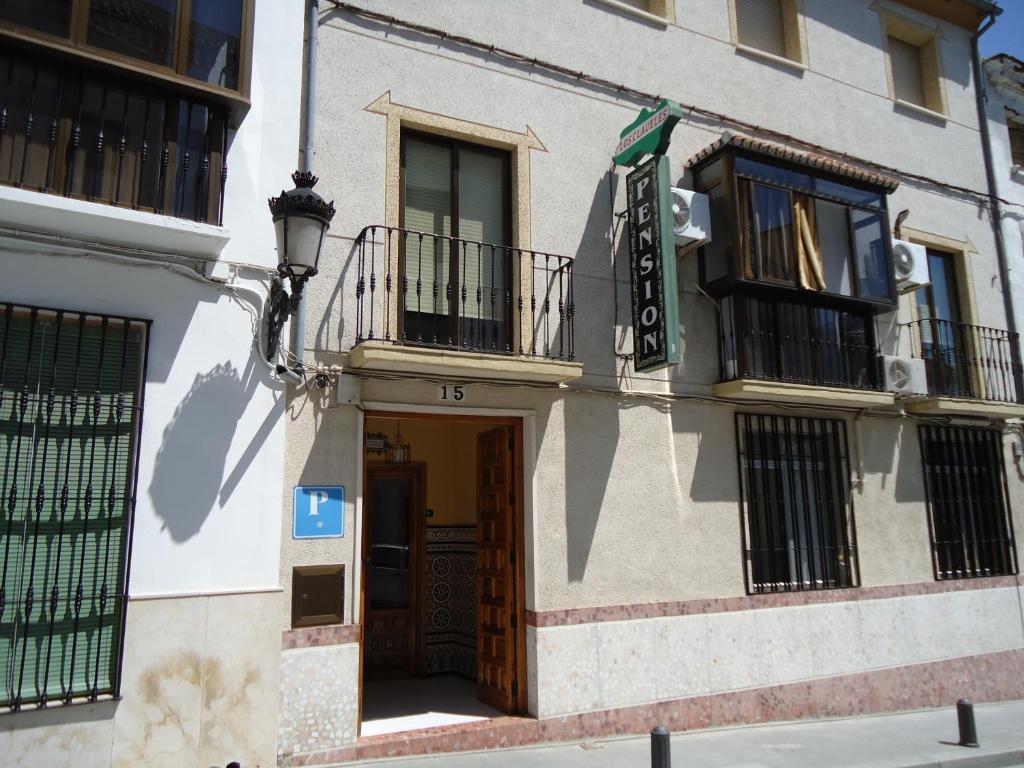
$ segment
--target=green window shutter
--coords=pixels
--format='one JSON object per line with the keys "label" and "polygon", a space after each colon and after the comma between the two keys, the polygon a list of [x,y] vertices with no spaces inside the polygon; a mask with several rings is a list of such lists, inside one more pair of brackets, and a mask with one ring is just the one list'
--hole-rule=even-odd
{"label": "green window shutter", "polygon": [[27,703],[90,698],[114,692],[120,661],[128,531],[134,500],[134,459],[141,414],[142,364],[145,356],[146,328],[143,322],[2,306],[0,321],[0,524],[2,571],[0,610],[0,703],[15,709]]}

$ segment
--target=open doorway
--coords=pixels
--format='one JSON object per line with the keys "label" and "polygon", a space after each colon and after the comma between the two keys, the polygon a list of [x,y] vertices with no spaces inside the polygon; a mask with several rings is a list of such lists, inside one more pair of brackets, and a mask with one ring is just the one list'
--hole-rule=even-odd
{"label": "open doorway", "polygon": [[526,711],[522,572],[522,428],[521,419],[370,412],[365,421],[365,457],[362,584],[361,737],[479,720]]}

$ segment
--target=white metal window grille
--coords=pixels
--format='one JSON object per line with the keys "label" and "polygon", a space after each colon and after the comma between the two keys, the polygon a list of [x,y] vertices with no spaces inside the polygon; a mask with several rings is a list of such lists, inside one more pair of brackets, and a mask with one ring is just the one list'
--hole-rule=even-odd
{"label": "white metal window grille", "polygon": [[0,303],[0,603],[0,704],[15,712],[29,703],[39,707],[93,700],[118,693],[124,628],[126,590],[148,339],[147,321]]}
{"label": "white metal window grille", "polygon": [[744,553],[748,593],[812,590],[849,587],[858,585],[855,537],[849,493],[849,468],[845,424],[842,420],[789,417],[757,414],[737,414],[737,438],[744,524]]}

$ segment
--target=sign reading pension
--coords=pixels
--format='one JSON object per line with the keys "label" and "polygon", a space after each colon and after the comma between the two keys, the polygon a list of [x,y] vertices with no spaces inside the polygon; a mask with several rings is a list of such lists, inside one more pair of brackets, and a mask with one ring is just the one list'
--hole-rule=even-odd
{"label": "sign reading pension", "polygon": [[682,108],[677,104],[666,99],[661,101],[654,110],[642,109],[637,118],[620,133],[620,140],[614,152],[614,160],[617,165],[635,167],[646,154],[664,154],[668,147],[672,131],[675,125],[683,115]]}
{"label": "sign reading pension", "polygon": [[627,175],[627,190],[634,349],[634,367],[637,372],[652,371],[679,363],[679,315],[670,188],[670,163],[665,155],[655,155]]}

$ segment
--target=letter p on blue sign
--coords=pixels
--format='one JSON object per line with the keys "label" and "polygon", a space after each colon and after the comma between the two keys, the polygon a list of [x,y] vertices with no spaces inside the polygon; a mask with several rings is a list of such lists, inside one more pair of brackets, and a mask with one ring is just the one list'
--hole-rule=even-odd
{"label": "letter p on blue sign", "polygon": [[293,517],[293,539],[340,537],[344,536],[344,486],[296,486],[294,490]]}

